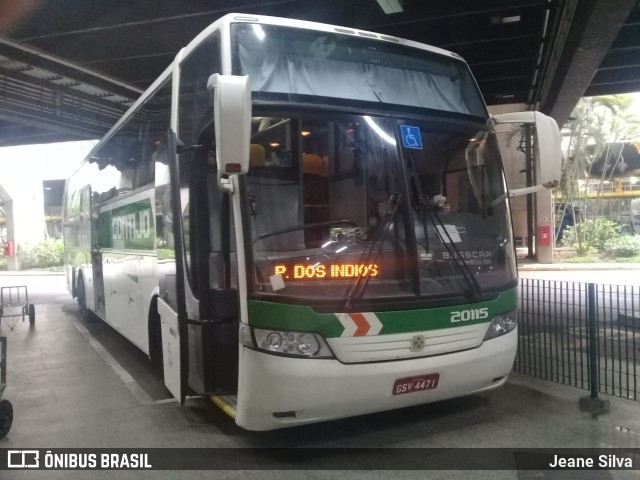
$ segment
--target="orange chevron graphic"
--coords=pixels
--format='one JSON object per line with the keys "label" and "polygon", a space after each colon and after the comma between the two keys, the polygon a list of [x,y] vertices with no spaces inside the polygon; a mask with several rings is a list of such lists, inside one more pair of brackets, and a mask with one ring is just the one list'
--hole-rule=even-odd
{"label": "orange chevron graphic", "polygon": [[339,321],[343,325],[344,329],[341,335],[343,337],[365,336],[378,335],[382,329],[383,326],[375,313],[371,312],[360,312],[356,313],[339,313],[335,314]]}
{"label": "orange chevron graphic", "polygon": [[351,313],[350,316],[354,322],[356,324],[357,328],[353,335],[354,336],[365,336],[372,326],[370,324],[362,313]]}

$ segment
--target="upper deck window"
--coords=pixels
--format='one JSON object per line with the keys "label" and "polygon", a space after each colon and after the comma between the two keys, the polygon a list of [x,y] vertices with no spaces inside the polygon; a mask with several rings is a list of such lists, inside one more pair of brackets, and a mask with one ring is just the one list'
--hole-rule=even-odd
{"label": "upper deck window", "polygon": [[326,101],[331,98],[409,106],[487,117],[487,113],[478,90],[465,63],[456,59],[420,49],[378,40],[304,29],[260,24],[239,23],[232,25],[233,63],[234,74],[250,75],[253,91],[279,94],[313,96],[310,102]]}

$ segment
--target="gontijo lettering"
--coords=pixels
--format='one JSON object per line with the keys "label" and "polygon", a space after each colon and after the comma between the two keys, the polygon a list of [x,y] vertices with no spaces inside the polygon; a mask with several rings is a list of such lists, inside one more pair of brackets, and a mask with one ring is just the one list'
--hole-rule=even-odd
{"label": "gontijo lettering", "polygon": [[151,221],[151,209],[145,209],[137,212],[112,217],[112,238],[117,240],[132,239],[150,238],[152,226]]}

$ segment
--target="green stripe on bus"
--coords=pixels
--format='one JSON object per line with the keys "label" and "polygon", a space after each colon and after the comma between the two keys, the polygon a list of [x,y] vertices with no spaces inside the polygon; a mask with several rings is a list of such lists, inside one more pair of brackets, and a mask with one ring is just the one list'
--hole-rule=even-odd
{"label": "green stripe on bus", "polygon": [[249,323],[257,327],[287,330],[310,331],[317,332],[328,338],[340,336],[344,328],[335,315],[331,313],[318,313],[308,306],[303,306],[269,302],[250,300],[248,303]]}
{"label": "green stripe on bus", "polygon": [[98,218],[98,236],[100,248],[151,250],[155,250],[155,221],[152,211],[150,198],[141,200],[106,211],[100,212]]}
{"label": "green stripe on bus", "polygon": [[[480,302],[433,308],[378,312],[374,312],[382,324],[382,328],[379,334],[390,334],[432,330],[489,322],[494,316],[508,312],[517,308],[517,289],[513,288],[500,293],[496,299]],[[248,305],[249,321],[255,327],[286,330],[309,331],[318,333],[327,338],[339,337],[345,329],[334,313],[318,313],[308,306],[293,305],[262,301],[250,300]],[[487,308],[487,315],[462,315],[459,322],[451,322],[453,312],[474,311]],[[466,319],[472,316],[485,318]]]}

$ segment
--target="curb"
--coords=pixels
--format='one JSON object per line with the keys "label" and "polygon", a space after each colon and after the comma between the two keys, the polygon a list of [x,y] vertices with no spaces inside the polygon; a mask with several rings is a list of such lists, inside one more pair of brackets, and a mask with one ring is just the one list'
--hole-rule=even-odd
{"label": "curb", "polygon": [[640,264],[636,263],[625,264],[621,263],[591,263],[583,264],[561,263],[555,264],[526,264],[517,266],[519,271],[588,271],[611,270],[640,270]]}
{"label": "curb", "polygon": [[7,276],[7,277],[14,276],[65,276],[65,271],[58,272],[54,271],[38,270],[23,270],[21,271],[0,271],[0,278]]}

